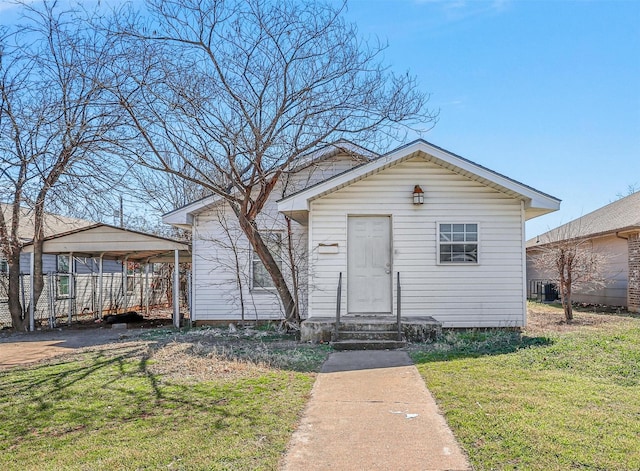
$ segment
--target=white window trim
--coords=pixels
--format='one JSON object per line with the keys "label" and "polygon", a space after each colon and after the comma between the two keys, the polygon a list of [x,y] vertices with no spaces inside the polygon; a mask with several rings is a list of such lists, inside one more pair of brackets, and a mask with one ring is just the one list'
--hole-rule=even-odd
{"label": "white window trim", "polygon": [[[255,250],[251,246],[250,255],[250,291],[258,293],[273,293],[277,292],[277,288],[274,286],[269,286],[265,287],[261,286],[255,286],[254,271],[254,262],[258,262],[263,263],[260,259],[256,254]],[[280,249],[281,271],[283,260],[282,245],[284,242],[284,237],[283,239],[284,231],[282,230],[260,230],[259,232],[261,235],[266,234],[280,234]]]}
{"label": "white window trim", "polygon": [[[73,263],[73,257],[70,257],[69,254],[57,254],[56,257],[56,280],[55,293],[57,299],[68,299],[70,296],[70,285],[72,281],[71,278],[71,263]],[[67,261],[67,272],[60,272],[60,265],[59,258],[61,257],[66,257]],[[67,278],[67,293],[61,293],[61,281],[62,277]]]}
{"label": "white window trim", "polygon": [[[437,244],[436,249],[436,264],[443,266],[479,266],[481,263],[481,226],[479,222],[473,221],[461,221],[458,220],[454,221],[436,221],[436,240]],[[443,224],[466,224],[464,225],[473,224],[477,225],[477,240],[475,243],[477,246],[477,260],[474,262],[442,262],[440,259],[440,248],[441,244],[440,237],[440,226]],[[447,241],[445,244],[449,244]],[[467,244],[465,241],[463,244]],[[473,244],[474,242],[469,242]]]}

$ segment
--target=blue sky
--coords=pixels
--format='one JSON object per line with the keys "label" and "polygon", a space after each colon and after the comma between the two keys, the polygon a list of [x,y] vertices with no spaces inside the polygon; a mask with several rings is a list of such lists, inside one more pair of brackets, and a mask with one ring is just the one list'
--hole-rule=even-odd
{"label": "blue sky", "polygon": [[377,36],[390,43],[384,57],[396,72],[409,71],[418,76],[422,88],[431,94],[431,106],[440,110],[439,123],[423,137],[435,144],[563,200],[560,211],[527,222],[528,238],[594,210],[615,200],[618,193],[626,193],[629,184],[640,188],[640,1],[520,1],[354,0],[349,3],[347,18],[356,23],[364,36]]}
{"label": "blue sky", "polygon": [[[390,43],[384,59],[398,73],[410,72],[418,77],[422,90],[431,93],[431,107],[440,110],[439,121],[424,139],[562,200],[561,211],[527,222],[528,238],[594,210],[614,200],[632,184],[640,189],[640,0],[613,1],[423,0],[350,0],[346,14],[347,20],[356,23],[363,37],[377,37]],[[0,23],[11,22],[15,12],[7,0],[0,0]]]}

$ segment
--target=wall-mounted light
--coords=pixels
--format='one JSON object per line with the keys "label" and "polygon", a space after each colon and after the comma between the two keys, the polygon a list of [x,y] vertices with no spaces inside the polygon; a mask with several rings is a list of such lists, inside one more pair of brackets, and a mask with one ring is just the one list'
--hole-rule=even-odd
{"label": "wall-mounted light", "polygon": [[413,192],[413,203],[417,205],[418,204],[423,204],[424,202],[424,192],[419,185],[415,185]]}

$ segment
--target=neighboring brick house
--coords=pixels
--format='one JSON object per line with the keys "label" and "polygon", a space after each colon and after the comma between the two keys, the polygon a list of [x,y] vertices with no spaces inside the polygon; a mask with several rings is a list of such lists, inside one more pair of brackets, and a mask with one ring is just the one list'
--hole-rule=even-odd
{"label": "neighboring brick house", "polygon": [[562,240],[561,234],[570,234],[572,238],[590,240],[595,250],[608,252],[610,256],[606,270],[610,283],[604,288],[592,291],[573,292],[573,301],[625,307],[632,312],[640,312],[640,192],[636,192],[561,226],[527,241],[527,276],[530,296],[536,281],[546,278],[533,265],[531,257],[538,249],[550,241]]}

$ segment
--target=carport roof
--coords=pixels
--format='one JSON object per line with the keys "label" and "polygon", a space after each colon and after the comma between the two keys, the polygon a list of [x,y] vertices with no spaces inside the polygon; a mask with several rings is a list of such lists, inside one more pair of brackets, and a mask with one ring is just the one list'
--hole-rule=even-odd
{"label": "carport roof", "polygon": [[[54,235],[44,238],[43,253],[50,254],[67,254],[72,253],[77,256],[98,257],[102,255],[106,259],[112,259],[151,262],[174,262],[174,251],[178,249],[180,262],[191,262],[190,247],[188,243],[104,224],[95,224],[93,225]],[[33,251],[33,242],[24,245],[23,251],[29,253]]]}

